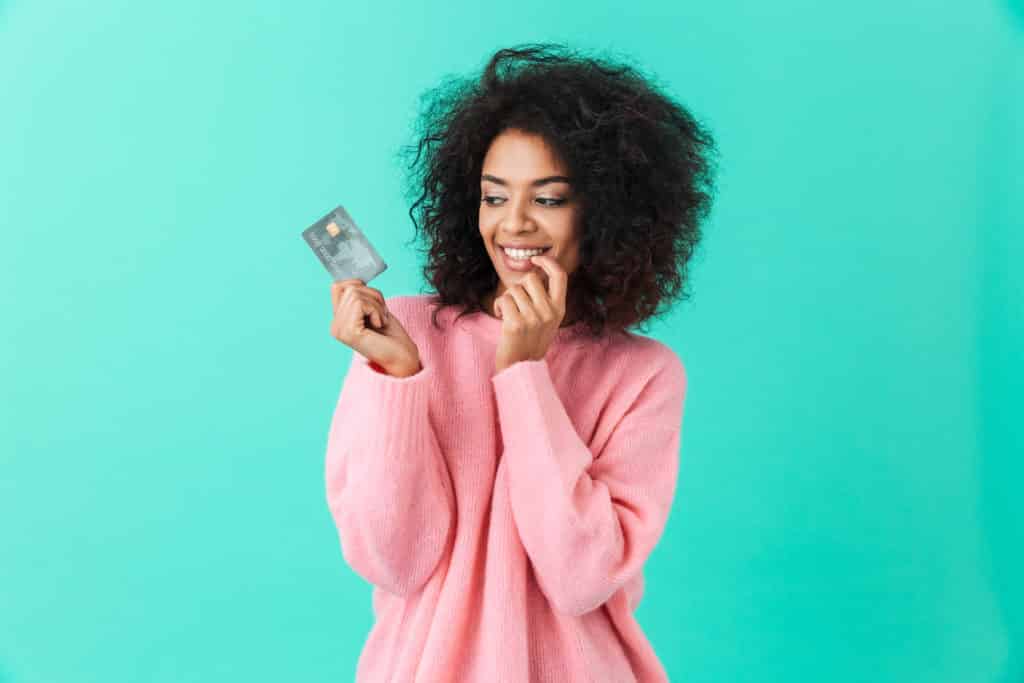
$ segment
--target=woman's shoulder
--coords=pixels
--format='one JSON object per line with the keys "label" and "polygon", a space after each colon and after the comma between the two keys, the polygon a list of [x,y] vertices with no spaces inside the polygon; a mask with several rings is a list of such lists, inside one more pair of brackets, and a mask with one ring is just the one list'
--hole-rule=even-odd
{"label": "woman's shoulder", "polygon": [[608,346],[609,353],[624,357],[633,374],[649,378],[657,374],[666,373],[677,381],[685,382],[686,370],[681,357],[675,349],[663,341],[633,332],[626,331],[621,334],[615,343]]}

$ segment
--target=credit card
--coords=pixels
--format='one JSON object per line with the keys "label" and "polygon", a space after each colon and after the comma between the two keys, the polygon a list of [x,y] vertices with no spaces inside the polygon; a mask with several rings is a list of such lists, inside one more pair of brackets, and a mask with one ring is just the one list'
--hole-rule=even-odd
{"label": "credit card", "polygon": [[302,232],[302,237],[335,281],[357,278],[366,283],[384,271],[387,265],[342,205],[340,205],[311,225]]}

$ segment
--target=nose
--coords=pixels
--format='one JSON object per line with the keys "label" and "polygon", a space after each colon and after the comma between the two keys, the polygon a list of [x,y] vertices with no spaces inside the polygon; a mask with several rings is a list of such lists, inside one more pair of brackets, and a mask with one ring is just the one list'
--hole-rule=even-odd
{"label": "nose", "polygon": [[527,209],[529,206],[529,200],[521,198],[505,203],[509,210],[505,212],[502,222],[504,230],[509,234],[516,235],[524,233],[528,234],[536,231],[536,227],[530,219]]}

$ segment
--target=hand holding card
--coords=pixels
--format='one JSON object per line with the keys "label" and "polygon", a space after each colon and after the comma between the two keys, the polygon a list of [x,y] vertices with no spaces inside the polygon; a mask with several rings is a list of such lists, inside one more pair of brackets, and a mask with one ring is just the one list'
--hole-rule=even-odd
{"label": "hand holding card", "polygon": [[331,290],[333,316],[330,326],[331,335],[359,353],[389,375],[408,376],[421,370],[418,349],[400,322],[387,309],[384,296],[378,289],[367,287],[366,283],[384,271],[387,266],[345,209],[340,205],[303,231],[302,237],[334,279]]}
{"label": "hand holding card", "polygon": [[331,283],[331,295],[334,314],[330,327],[332,336],[360,353],[368,360],[378,365],[389,375],[403,377],[415,374],[421,367],[418,349],[399,320],[387,310],[384,296],[379,290],[368,287],[358,278]]}

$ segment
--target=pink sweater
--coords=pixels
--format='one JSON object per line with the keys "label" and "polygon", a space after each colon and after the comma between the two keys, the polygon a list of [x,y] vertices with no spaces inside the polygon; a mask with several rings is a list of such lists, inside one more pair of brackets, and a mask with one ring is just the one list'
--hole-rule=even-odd
{"label": "pink sweater", "polygon": [[579,337],[580,326],[562,328],[543,360],[517,362],[495,375],[494,357],[503,321],[479,312],[452,323],[457,311],[447,306],[437,317],[442,329],[431,327],[431,294],[393,296],[385,300],[418,346],[423,369],[404,379],[379,372],[354,351],[328,432],[325,475],[327,501],[346,563],[374,587],[372,601],[375,620],[357,665],[357,683],[472,683],[583,682],[612,683],[668,681],[667,674],[633,614],[644,592],[643,565],[665,529],[676,487],[686,376],[682,362],[666,344],[637,334],[619,334],[600,342]]}

